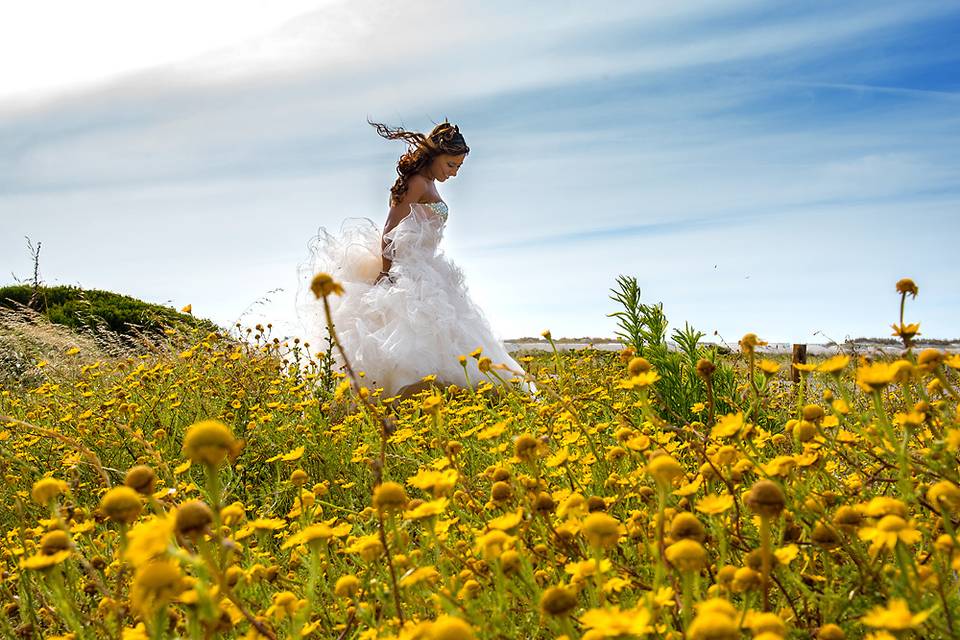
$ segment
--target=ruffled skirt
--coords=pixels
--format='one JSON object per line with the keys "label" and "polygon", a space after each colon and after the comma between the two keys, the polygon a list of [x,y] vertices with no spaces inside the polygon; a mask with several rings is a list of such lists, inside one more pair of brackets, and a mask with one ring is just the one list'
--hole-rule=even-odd
{"label": "ruffled skirt", "polygon": [[[426,376],[434,375],[439,383],[475,387],[483,379],[497,384],[494,374],[531,394],[536,392],[535,383],[523,381],[524,370],[508,353],[481,310],[469,296],[462,271],[438,249],[444,223],[435,215],[413,206],[411,213],[385,235],[369,218],[346,218],[336,236],[321,226],[318,235],[309,242],[310,258],[299,266],[298,315],[314,354],[327,335],[322,301],[315,299],[308,284],[318,272],[327,272],[345,289],[342,295],[328,297],[335,331],[355,372],[363,372],[366,386],[383,388],[382,397],[392,396],[405,386],[419,382]],[[494,364],[492,372],[481,373],[477,359],[469,355],[477,349]],[[390,277],[374,284],[382,267],[381,254],[392,258]],[[337,349],[333,350],[338,370],[344,365]],[[466,355],[466,374],[458,359]],[[382,238],[388,245],[382,252]]]}

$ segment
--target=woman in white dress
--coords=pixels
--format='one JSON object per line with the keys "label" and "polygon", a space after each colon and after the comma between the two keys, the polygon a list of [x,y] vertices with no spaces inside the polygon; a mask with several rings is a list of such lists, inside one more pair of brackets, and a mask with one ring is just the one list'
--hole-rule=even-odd
{"label": "woman in white dress", "polygon": [[[456,176],[470,150],[458,128],[447,121],[438,125],[427,135],[370,122],[383,138],[406,141],[409,149],[398,159],[397,179],[390,192],[390,209],[382,232],[370,218],[346,218],[335,236],[322,227],[310,244],[310,259],[299,267],[298,313],[312,347],[321,344],[326,334],[323,305],[312,296],[309,285],[314,274],[325,271],[343,286],[343,295],[329,297],[334,328],[354,371],[363,372],[366,386],[383,388],[382,397],[411,395],[431,383],[475,387],[481,380],[503,380],[530,394],[537,392],[534,382],[525,381],[522,366],[509,355],[480,308],[470,299],[462,270],[439,248],[449,212],[435,185]],[[344,367],[338,351],[333,350],[338,369]]]}

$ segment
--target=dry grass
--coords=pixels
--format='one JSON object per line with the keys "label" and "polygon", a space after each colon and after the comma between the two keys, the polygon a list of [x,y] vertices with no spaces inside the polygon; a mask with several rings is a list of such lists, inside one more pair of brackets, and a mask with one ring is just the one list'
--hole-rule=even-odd
{"label": "dry grass", "polygon": [[12,307],[0,306],[0,383],[8,387],[32,387],[42,382],[41,368],[57,371],[76,369],[96,362],[109,363],[146,353],[170,352],[175,348],[171,341],[164,341],[134,328],[130,335],[122,335],[110,330],[103,324],[76,329],[51,322],[46,316],[24,305],[16,304]]}

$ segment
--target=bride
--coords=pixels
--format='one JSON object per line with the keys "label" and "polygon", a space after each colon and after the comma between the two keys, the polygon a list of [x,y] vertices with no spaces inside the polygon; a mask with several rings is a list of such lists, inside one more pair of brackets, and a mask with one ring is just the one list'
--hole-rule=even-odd
{"label": "bride", "polygon": [[[315,299],[309,287],[315,273],[326,272],[342,285],[343,294],[328,297],[335,332],[354,371],[363,372],[365,385],[382,388],[382,397],[410,396],[432,384],[476,387],[480,381],[515,383],[527,394],[536,393],[535,383],[525,381],[523,368],[509,355],[483,313],[469,295],[462,270],[438,247],[448,219],[448,207],[437,190],[437,184],[456,176],[470,150],[457,126],[444,121],[426,135],[367,121],[386,139],[406,141],[408,148],[397,164],[398,177],[390,191],[390,208],[382,232],[370,218],[345,218],[337,235],[330,234],[323,226],[309,244],[310,259],[299,267],[298,314],[312,346],[322,342],[326,326],[322,302]],[[337,350],[333,351],[336,363],[342,371],[344,364]]]}

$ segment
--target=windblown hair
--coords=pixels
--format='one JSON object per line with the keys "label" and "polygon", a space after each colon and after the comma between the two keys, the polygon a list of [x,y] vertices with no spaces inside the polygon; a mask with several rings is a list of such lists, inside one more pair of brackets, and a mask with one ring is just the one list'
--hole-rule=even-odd
{"label": "windblown hair", "polygon": [[368,124],[374,126],[380,136],[390,140],[404,140],[408,145],[408,150],[399,159],[396,170],[399,176],[391,189],[390,205],[393,206],[400,202],[407,191],[410,177],[422,170],[437,156],[443,154],[455,155],[468,154],[469,149],[458,127],[446,121],[435,126],[428,136],[418,132],[408,131],[400,127],[392,128],[383,124],[371,122],[368,118]]}

